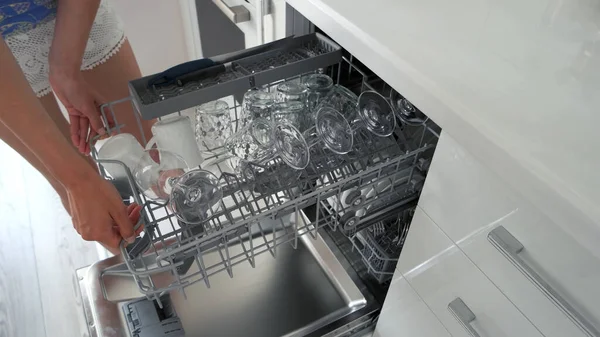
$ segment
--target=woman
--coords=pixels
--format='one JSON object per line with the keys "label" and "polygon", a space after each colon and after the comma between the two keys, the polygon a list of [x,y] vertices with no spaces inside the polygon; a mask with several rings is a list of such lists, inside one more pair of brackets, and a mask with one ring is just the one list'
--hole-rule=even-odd
{"label": "woman", "polygon": [[[56,129],[66,140],[70,139],[82,154],[89,154],[88,140],[97,134],[105,134],[98,107],[103,103],[128,96],[127,82],[141,75],[130,45],[124,36],[122,26],[114,12],[106,3],[99,0],[0,0],[0,32],[6,44],[1,43],[2,54],[0,78],[2,89],[0,100],[0,113],[4,114],[0,124],[0,138],[17,151],[47,178],[59,195],[73,219],[75,227],[85,240],[102,241],[113,249],[118,243],[111,227],[106,226],[110,217],[115,220],[121,230],[122,237],[131,240],[133,232],[129,227],[124,205],[116,206],[115,191],[104,182],[98,182],[100,177],[90,178],[90,170],[95,171],[94,163],[87,157],[74,160],[60,141],[53,139],[50,148],[36,137]],[[127,126],[125,131],[133,134],[141,140],[131,105],[123,105],[116,110],[119,123]],[[94,185],[99,194],[93,197],[90,191],[78,191],[73,185]],[[70,125],[63,116],[52,91],[68,111]],[[97,204],[101,198],[99,209],[91,211],[95,216],[88,214],[91,197]],[[24,74],[31,89],[15,85]],[[23,74],[15,74],[10,65],[16,60]],[[151,122],[143,122],[144,132],[149,134]],[[93,222],[100,222],[102,230],[93,227]],[[37,99],[39,105],[24,100]],[[74,163],[86,162],[86,168]],[[14,58],[8,56],[7,45]],[[42,149],[55,154],[41,153]],[[42,119],[40,113],[47,114]],[[73,173],[73,165],[78,171]]]}

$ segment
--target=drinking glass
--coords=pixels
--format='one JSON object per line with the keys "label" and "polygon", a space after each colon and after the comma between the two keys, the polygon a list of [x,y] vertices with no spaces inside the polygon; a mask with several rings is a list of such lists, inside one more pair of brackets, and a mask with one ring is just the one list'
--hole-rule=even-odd
{"label": "drinking glass", "polygon": [[242,120],[242,126],[245,126],[254,119],[261,118],[269,119],[271,115],[272,107],[276,100],[276,94],[260,90],[251,90],[245,93],[243,101],[243,108],[241,122]]}
{"label": "drinking glass", "polygon": [[372,133],[380,137],[386,137],[392,134],[396,126],[396,121],[393,109],[385,98],[375,91],[365,91],[358,97],[358,112],[359,118],[367,129]]}
{"label": "drinking glass", "polygon": [[333,108],[339,112],[348,120],[352,127],[353,131],[363,128],[375,135],[381,137],[386,137],[392,134],[396,126],[396,123],[393,110],[385,98],[375,91],[365,91],[359,97],[345,87],[335,84],[331,90],[319,104],[318,109],[325,107]]}
{"label": "drinking glass", "polygon": [[176,178],[182,175],[190,168],[182,157],[169,151],[154,148],[144,151],[133,171],[133,175],[136,183],[142,192],[148,199],[164,204],[168,202],[174,181],[170,178]]}
{"label": "drinking glass", "polygon": [[260,158],[257,158],[259,162],[272,159],[266,156],[279,157],[289,166],[297,170],[302,170],[308,165],[310,158],[308,144],[298,129],[288,122],[281,122],[274,125],[273,135],[274,149],[273,153],[265,152],[260,154],[264,157]]}
{"label": "drinking glass", "polygon": [[151,149],[146,151],[134,171],[134,176],[136,183],[145,196],[151,200],[164,204],[168,204],[178,219],[187,224],[196,224],[202,222],[206,217],[209,210],[216,211],[220,205],[222,194],[217,177],[213,174],[207,171],[199,169],[188,170],[188,164],[178,155],[166,150]]}
{"label": "drinking glass", "polygon": [[296,101],[304,103],[306,98],[306,94],[307,90],[303,85],[293,82],[285,82],[278,85],[276,89],[277,93],[276,94],[276,102],[283,102]]}
{"label": "drinking glass", "polygon": [[332,87],[322,100],[321,100],[317,106],[317,110],[325,106],[331,107],[341,113],[346,119],[350,121],[354,121],[357,116],[357,112],[358,96],[348,89],[340,85],[333,85]]}
{"label": "drinking glass", "polygon": [[266,119],[260,118],[254,120],[248,125],[227,139],[225,146],[233,156],[243,161],[250,161],[254,160],[259,151],[267,151],[273,146],[272,129],[271,122]]}
{"label": "drinking glass", "polygon": [[308,109],[310,113],[314,115],[316,112],[316,108],[319,104],[331,90],[333,86],[333,80],[329,76],[322,74],[314,74],[308,76],[303,79],[303,84],[307,90],[306,99],[306,104]]}
{"label": "drinking glass", "polygon": [[238,172],[248,163],[252,163],[258,165],[264,165],[271,161],[280,159],[288,166],[296,170],[304,169],[308,165],[309,159],[309,148],[303,136],[293,125],[286,121],[274,124],[267,120],[263,119],[257,119],[229,139],[226,146],[234,157],[238,158],[239,162],[232,164]]}
{"label": "drinking glass", "polygon": [[282,188],[296,182],[302,173],[301,170],[307,167],[310,159],[309,148],[303,136],[294,126],[285,121],[277,124],[265,124],[272,127],[270,143],[266,146],[262,145],[254,153],[249,156],[250,160],[242,160],[236,168],[236,172],[245,179],[254,183],[255,190],[259,193],[271,192]]}
{"label": "drinking glass", "polygon": [[390,97],[391,102],[396,115],[400,120],[409,125],[417,126],[425,123],[428,121],[428,117],[424,114],[417,108],[413,105],[405,98],[400,95],[396,90],[392,90]]}
{"label": "drinking glass", "polygon": [[277,103],[273,106],[273,110],[271,116],[271,120],[275,123],[286,121],[290,123],[295,127],[301,131],[305,130],[309,124],[310,118],[308,118],[308,112],[305,105],[299,101],[289,101]]}
{"label": "drinking glass", "polygon": [[185,223],[194,224],[202,222],[206,217],[208,211],[216,212],[219,208],[223,193],[220,187],[218,178],[210,172],[204,170],[196,169],[188,172],[177,178],[172,188],[169,205],[179,220]]}
{"label": "drinking glass", "polygon": [[[137,140],[133,135],[126,133],[122,133],[113,136],[108,139],[99,150],[97,156],[99,160],[113,160],[122,162],[132,173],[140,157],[144,154],[144,150]],[[127,179],[127,173],[125,168],[121,165],[117,163],[110,163],[106,162],[101,164],[104,169],[115,179]]]}
{"label": "drinking glass", "polygon": [[317,111],[315,123],[311,128],[305,131],[303,135],[310,149],[317,144],[321,144],[336,154],[345,154],[351,151],[353,144],[353,131],[344,116],[336,110],[330,107],[323,107]]}
{"label": "drinking glass", "polygon": [[208,152],[217,148],[224,146],[226,139],[230,137],[233,133],[233,129],[229,106],[226,101],[219,100],[199,105],[196,110],[196,127],[195,131],[197,143],[202,145]]}

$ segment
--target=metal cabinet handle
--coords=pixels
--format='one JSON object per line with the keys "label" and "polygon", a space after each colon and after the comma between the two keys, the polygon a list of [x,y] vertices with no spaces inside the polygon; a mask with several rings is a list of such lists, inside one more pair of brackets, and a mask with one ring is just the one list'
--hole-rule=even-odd
{"label": "metal cabinet handle", "polygon": [[529,264],[518,255],[523,251],[524,247],[519,240],[514,237],[509,231],[502,226],[493,229],[488,235],[488,240],[518,269],[549,299],[574,323],[589,336],[600,336],[600,331],[578,311],[535,271]]}
{"label": "metal cabinet handle", "polygon": [[247,8],[242,5],[234,6],[229,6],[222,0],[212,0],[216,5],[233,23],[240,23],[250,21],[251,17],[250,12]]}
{"label": "metal cabinet handle", "polygon": [[459,296],[448,304],[448,309],[458,321],[472,337],[480,337],[479,333],[473,328],[471,324],[476,319],[475,315]]}

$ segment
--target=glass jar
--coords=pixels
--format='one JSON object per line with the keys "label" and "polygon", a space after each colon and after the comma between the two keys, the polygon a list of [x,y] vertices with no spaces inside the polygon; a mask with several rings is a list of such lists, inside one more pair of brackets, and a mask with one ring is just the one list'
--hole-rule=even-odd
{"label": "glass jar", "polygon": [[206,152],[212,152],[213,150],[224,146],[226,139],[230,137],[233,133],[233,126],[228,104],[222,100],[212,101],[214,102],[205,103],[196,108],[196,139],[202,150]]}

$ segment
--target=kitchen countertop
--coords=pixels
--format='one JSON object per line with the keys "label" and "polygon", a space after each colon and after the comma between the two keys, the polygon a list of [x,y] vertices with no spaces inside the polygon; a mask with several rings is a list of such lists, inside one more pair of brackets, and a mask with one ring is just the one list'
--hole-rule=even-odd
{"label": "kitchen countertop", "polygon": [[329,35],[427,114],[451,136],[560,225],[569,227],[569,231],[587,247],[596,247],[600,236],[600,133],[597,129],[600,124],[600,3],[593,0],[456,0],[373,0],[365,1],[329,0],[286,0],[289,4]]}

